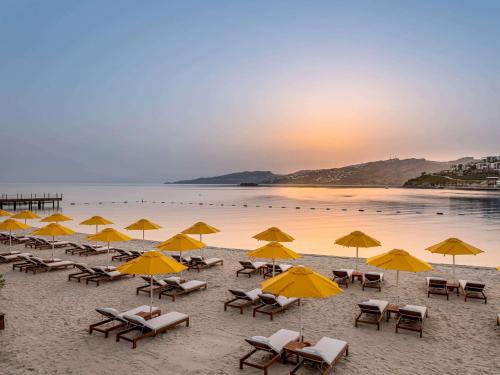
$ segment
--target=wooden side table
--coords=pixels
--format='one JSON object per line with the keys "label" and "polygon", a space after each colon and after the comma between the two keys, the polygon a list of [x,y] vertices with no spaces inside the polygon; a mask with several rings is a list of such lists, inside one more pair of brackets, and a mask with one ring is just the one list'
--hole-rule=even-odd
{"label": "wooden side table", "polygon": [[296,365],[299,361],[299,355],[297,352],[298,349],[301,349],[305,347],[311,346],[311,344],[307,342],[303,342],[295,341],[286,345],[283,349],[283,362],[284,364],[289,363]]}
{"label": "wooden side table", "polygon": [[450,281],[452,282],[447,282],[447,287],[450,292],[453,292],[455,289],[458,297],[459,296],[459,292],[460,286],[458,282],[456,282]]}
{"label": "wooden side table", "polygon": [[391,316],[391,314],[399,314],[399,306],[395,304],[388,304],[387,309],[386,307],[386,311],[387,319],[386,317],[387,322],[390,320]]}
{"label": "wooden side table", "polygon": [[134,314],[141,317],[145,319],[146,320],[148,320],[161,315],[161,310],[156,310],[151,313],[149,312],[141,312]]}
{"label": "wooden side table", "polygon": [[351,282],[353,283],[356,281],[354,280],[359,280],[360,282],[361,283],[363,279],[363,272],[358,271],[354,271],[352,274],[351,278]]}

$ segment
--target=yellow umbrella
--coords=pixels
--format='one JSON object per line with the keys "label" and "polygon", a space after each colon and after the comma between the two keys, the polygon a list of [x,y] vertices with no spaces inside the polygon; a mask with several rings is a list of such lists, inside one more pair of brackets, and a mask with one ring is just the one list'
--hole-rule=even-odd
{"label": "yellow umbrella", "polygon": [[288,234],[276,227],[270,227],[270,228],[253,236],[254,239],[267,241],[280,242],[290,242],[294,241],[294,238]]}
{"label": "yellow umbrella", "polygon": [[72,218],[59,213],[55,213],[42,219],[41,222],[60,222],[73,220]]}
{"label": "yellow umbrella", "polygon": [[397,300],[399,304],[399,295],[398,291],[399,283],[399,271],[415,272],[419,272],[431,270],[432,266],[426,262],[415,257],[408,253],[407,251],[399,249],[394,249],[390,251],[367,259],[367,264],[369,264],[382,269],[391,270],[397,270],[397,281],[396,285],[397,289]]}
{"label": "yellow umbrella", "polygon": [[26,225],[27,219],[37,219],[41,217],[31,211],[28,210],[24,210],[12,216],[12,218],[20,219],[24,219],[25,220],[24,222]]}
{"label": "yellow umbrella", "polygon": [[356,247],[356,260],[355,269],[357,270],[358,266],[358,262],[359,256],[358,257],[359,248],[365,248],[376,247],[381,246],[381,243],[377,240],[371,237],[360,231],[354,231],[347,235],[337,239],[334,244],[345,246],[344,247]]}
{"label": "yellow umbrella", "polygon": [[101,216],[94,216],[90,218],[81,222],[80,225],[95,225],[95,233],[97,234],[99,225],[107,225],[114,224],[113,222]]}
{"label": "yellow umbrella", "polygon": [[433,253],[437,253],[447,255],[452,255],[453,261],[453,277],[455,277],[455,255],[476,255],[482,253],[483,251],[457,238],[449,238],[425,249]]}
{"label": "yellow umbrella", "polygon": [[176,273],[181,272],[187,268],[171,258],[164,255],[158,251],[148,251],[142,255],[118,267],[117,270],[122,273],[127,274],[134,274],[149,275],[151,280],[150,281],[150,313],[152,312],[153,298],[153,275],[161,274]]}
{"label": "yellow umbrella", "polygon": [[302,257],[299,254],[277,242],[269,242],[269,243],[259,248],[248,253],[247,255],[251,257],[260,258],[272,259],[273,263],[272,277],[276,276],[275,275],[275,259],[297,259]]}
{"label": "yellow umbrella", "polygon": [[12,240],[12,231],[14,231],[21,230],[29,228],[29,226],[18,221],[10,218],[11,219],[7,219],[0,223],[0,230],[4,230],[9,231],[9,252],[11,252]]}
{"label": "yellow umbrella", "polygon": [[107,228],[93,235],[87,237],[88,240],[102,242],[106,242],[108,247],[107,256],[107,261],[106,266],[109,267],[109,258],[110,242],[125,242],[131,240],[131,237],[119,232],[112,228]]}
{"label": "yellow umbrella", "polygon": [[[205,234],[211,234],[220,232],[220,230],[203,222],[198,222],[196,223],[190,227],[182,231],[181,233],[186,234],[198,234],[199,236],[199,241],[202,242],[202,235]],[[201,251],[202,259],[203,257],[203,249],[202,247]]]}
{"label": "yellow umbrella", "polygon": [[76,232],[57,223],[51,223],[47,225],[32,232],[32,234],[44,236],[52,236],[52,259],[54,259],[54,246],[55,236],[61,236],[70,235]]}
{"label": "yellow umbrella", "polygon": [[161,250],[170,251],[178,251],[181,258],[182,256],[182,251],[187,251],[200,249],[206,246],[204,243],[196,240],[185,234],[177,234],[169,239],[155,246],[157,248]]}
{"label": "yellow umbrella", "polygon": [[7,211],[0,209],[0,217],[5,216],[12,216],[13,214]]}
{"label": "yellow umbrella", "polygon": [[[305,266],[294,266],[288,271],[261,283],[262,291],[291,298],[326,298],[344,292],[337,283]],[[303,328],[302,323],[302,303],[299,308],[300,320],[300,334],[302,339]]]}
{"label": "yellow umbrella", "polygon": [[152,230],[161,229],[162,227],[154,223],[147,219],[143,218],[132,224],[126,227],[125,229],[130,230],[141,230],[143,235],[142,237],[143,243],[143,251],[144,249],[145,230]]}
{"label": "yellow umbrella", "polygon": [[497,267],[495,268],[500,271],[500,266],[499,266]]}

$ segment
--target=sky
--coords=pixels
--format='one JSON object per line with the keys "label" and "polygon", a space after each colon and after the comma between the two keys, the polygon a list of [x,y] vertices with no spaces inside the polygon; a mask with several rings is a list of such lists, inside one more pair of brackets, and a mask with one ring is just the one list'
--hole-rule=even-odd
{"label": "sky", "polygon": [[498,1],[305,1],[223,1],[1,0],[0,11],[0,181],[33,182],[62,181],[169,181],[247,170],[270,170],[280,173],[339,166],[394,157],[423,157],[434,160],[450,160],[461,157],[500,154],[500,29]]}

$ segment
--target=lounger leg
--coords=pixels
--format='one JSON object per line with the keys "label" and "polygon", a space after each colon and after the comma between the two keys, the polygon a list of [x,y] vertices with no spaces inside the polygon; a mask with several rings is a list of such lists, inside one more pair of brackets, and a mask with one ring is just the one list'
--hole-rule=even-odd
{"label": "lounger leg", "polygon": [[290,371],[290,375],[291,375],[295,374],[298,370],[303,364],[304,363],[304,359],[300,359],[296,366]]}

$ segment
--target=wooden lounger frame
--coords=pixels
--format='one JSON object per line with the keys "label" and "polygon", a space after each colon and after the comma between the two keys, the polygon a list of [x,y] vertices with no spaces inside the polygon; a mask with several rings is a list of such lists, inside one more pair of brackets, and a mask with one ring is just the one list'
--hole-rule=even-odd
{"label": "wooden lounger frame", "polygon": [[[238,278],[240,274],[247,275],[250,279],[252,275],[253,275],[258,273],[262,275],[265,267],[261,267],[257,268],[253,266],[252,262],[248,261],[239,261],[239,262],[243,268],[236,270],[236,275]],[[246,264],[247,266],[244,265]]]}
{"label": "wooden lounger frame", "polygon": [[363,323],[377,325],[377,330],[380,330],[380,323],[383,321],[386,310],[381,311],[378,306],[373,305],[369,304],[360,303],[358,305],[361,311],[355,320],[355,327],[358,327],[358,323]]}
{"label": "wooden lounger frame", "polygon": [[240,310],[240,314],[243,314],[243,310],[247,307],[252,305],[257,301],[253,301],[247,297],[248,296],[242,294],[241,296],[235,296],[230,300],[225,302],[224,305],[224,311],[227,311],[228,306],[229,307],[236,308]]}
{"label": "wooden lounger frame", "polygon": [[[296,303],[299,307],[301,303],[301,302],[300,298],[283,306],[277,304],[265,303],[263,302],[253,309],[253,317],[256,317],[256,313],[260,313],[262,314],[269,315],[271,321],[274,320],[274,316],[275,314],[282,313],[294,304]],[[260,297],[261,301],[263,301],[263,297]]]}
{"label": "wooden lounger frame", "polygon": [[188,271],[189,270],[193,269],[198,271],[199,272],[203,269],[210,268],[217,265],[223,265],[223,259],[219,259],[219,260],[213,263],[209,264],[204,264],[203,261],[195,261],[188,267]]}
{"label": "wooden lounger frame", "polygon": [[448,301],[449,299],[449,293],[447,284],[447,280],[433,279],[431,278],[427,287],[427,292],[428,298],[429,298],[431,294],[438,295],[445,295]]}
{"label": "wooden lounger frame", "polygon": [[[132,343],[132,347],[134,350],[137,346],[137,341],[138,341],[147,337],[151,337],[155,336],[160,333],[165,333],[167,330],[172,329],[181,324],[186,322],[186,327],[189,327],[189,316],[181,320],[155,331],[149,330],[145,327],[137,325],[134,325],[134,323],[129,323],[133,326],[122,331],[116,334],[116,342],[119,342],[121,339]],[[141,335],[134,337],[127,337],[127,334],[137,330],[141,331]]]}
{"label": "wooden lounger frame", "polygon": [[35,274],[40,271],[48,272],[66,269],[69,268],[74,268],[75,264],[74,263],[55,266],[51,266],[49,262],[47,265],[41,265],[43,264],[37,265],[29,266],[25,268],[25,272],[31,272]]}
{"label": "wooden lounger frame", "polygon": [[175,297],[183,295],[188,294],[192,292],[200,290],[206,290],[208,286],[208,285],[205,281],[205,284],[189,289],[186,290],[177,285],[171,284],[167,282],[169,284],[169,288],[166,289],[162,291],[161,290],[159,294],[159,298],[160,300],[162,295],[170,296],[173,302],[177,298]]}
{"label": "wooden lounger frame", "polygon": [[[128,327],[129,323],[122,321],[115,317],[110,317],[97,323],[89,325],[89,334],[91,334],[95,331],[100,332],[104,334],[105,338],[108,338],[111,331],[119,329],[124,327]],[[151,316],[146,319],[150,319],[161,315],[161,310],[157,310],[152,312]],[[107,327],[100,327],[103,325],[110,323],[116,321],[117,324]]]}
{"label": "wooden lounger frame", "polygon": [[335,358],[331,363],[326,363],[323,358],[317,355],[310,353],[306,353],[302,352],[298,353],[299,358],[300,358],[297,364],[289,374],[295,374],[300,367],[307,363],[311,363],[319,367],[323,375],[327,375],[332,373],[337,363],[341,360],[343,356],[347,357],[349,354],[349,347],[347,343],[342,350]]}
{"label": "wooden lounger frame", "polygon": [[484,292],[485,285],[481,283],[477,283],[467,282],[466,286],[465,284],[465,289],[460,286],[460,288],[462,291],[464,295],[464,301],[466,302],[468,298],[471,299],[477,299],[484,300],[485,305],[487,302],[487,297]]}
{"label": "wooden lounger frame", "polygon": [[[397,334],[399,329],[408,330],[412,331],[419,332],[421,339],[423,335],[424,318],[421,315],[421,313],[416,311],[406,310],[401,308],[399,311],[399,316],[395,327],[395,331]],[[428,308],[425,313],[425,317],[428,317]]]}
{"label": "wooden lounger frame", "polygon": [[362,285],[362,291],[366,288],[372,288],[377,289],[381,292],[382,276],[380,275],[373,275],[368,273],[364,275],[364,279]]}
{"label": "wooden lounger frame", "polygon": [[[255,341],[250,338],[246,338],[245,341],[246,341],[255,348],[254,349],[239,359],[239,368],[242,369],[244,365],[262,370],[264,371],[264,375],[268,375],[268,368],[282,357],[282,352],[277,353],[261,342]],[[259,351],[263,351],[268,353],[272,355],[270,359],[263,363],[259,363],[247,361],[252,355]]]}

